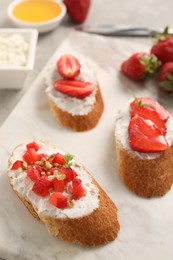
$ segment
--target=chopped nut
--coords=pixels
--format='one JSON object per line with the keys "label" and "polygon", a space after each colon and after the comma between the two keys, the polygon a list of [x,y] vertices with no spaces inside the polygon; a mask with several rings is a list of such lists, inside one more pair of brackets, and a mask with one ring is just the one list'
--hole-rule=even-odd
{"label": "chopped nut", "polygon": [[69,207],[72,208],[74,206],[75,202],[74,200],[68,200],[68,202],[67,202]]}
{"label": "chopped nut", "polygon": [[48,178],[49,181],[51,181],[56,177],[53,175],[49,175]]}
{"label": "chopped nut", "polygon": [[49,169],[52,168],[52,164],[48,161],[46,161],[45,164],[45,168]]}
{"label": "chopped nut", "polygon": [[43,171],[42,170],[41,175],[45,175],[47,174]]}

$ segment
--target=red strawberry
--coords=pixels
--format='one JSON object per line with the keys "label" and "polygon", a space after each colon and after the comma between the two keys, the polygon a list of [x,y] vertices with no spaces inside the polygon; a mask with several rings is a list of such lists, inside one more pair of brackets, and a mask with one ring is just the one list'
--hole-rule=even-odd
{"label": "red strawberry", "polygon": [[160,131],[155,124],[155,123],[150,120],[146,120],[142,118],[137,115],[135,115],[131,120],[129,126],[129,135],[130,135],[129,139],[129,143],[132,150],[140,152],[148,152],[146,153],[155,152],[159,152],[164,151],[168,148],[168,144],[165,138],[160,132]]}
{"label": "red strawberry", "polygon": [[70,168],[66,168],[62,167],[58,169],[59,172],[66,175],[66,177],[65,181],[68,182],[74,180],[76,178],[77,174],[73,169],[69,167]]}
{"label": "red strawberry", "polygon": [[173,93],[173,62],[168,62],[164,64],[161,69],[159,80],[159,84],[163,89],[165,91],[169,93]]}
{"label": "red strawberry", "polygon": [[149,74],[153,74],[160,65],[160,63],[157,58],[156,56],[147,54],[148,53],[142,52],[141,53],[137,53],[133,54],[130,58],[123,62],[121,66],[121,71],[127,76],[132,79],[136,81],[139,81],[143,79]]}
{"label": "red strawberry", "polygon": [[91,1],[92,0],[64,0],[65,6],[66,4],[68,14],[69,14],[73,21],[80,23],[84,22],[84,21],[87,17],[88,12],[90,7]]}
{"label": "red strawberry", "polygon": [[130,114],[132,118],[136,113],[136,111],[137,111],[139,107],[143,106],[147,106],[153,109],[159,114],[161,119],[166,122],[169,117],[169,113],[156,101],[150,98],[144,98],[140,97],[142,98],[137,98],[132,102],[130,104]]}
{"label": "red strawberry", "polygon": [[26,172],[27,172],[27,176],[33,181],[35,181],[39,178],[41,177],[42,168],[40,166],[36,165],[32,166],[34,167],[29,168]]}
{"label": "red strawberry", "polygon": [[64,156],[59,153],[57,153],[54,158],[52,162],[54,164],[55,163],[62,164],[66,164],[66,162]]}
{"label": "red strawberry", "polygon": [[94,89],[94,87],[92,83],[80,81],[81,80],[56,80],[54,83],[54,88],[64,94],[68,95],[68,96],[77,98],[82,99],[86,97],[91,94]]}
{"label": "red strawberry", "polygon": [[52,184],[51,181],[49,181],[46,177],[42,176],[42,177],[36,180],[32,188],[33,192],[42,197],[46,197],[48,194]]}
{"label": "red strawberry", "polygon": [[36,148],[31,148],[27,150],[23,156],[23,160],[25,161],[30,165],[34,164],[35,162],[40,160],[42,156],[43,155],[37,154],[37,153],[35,149]]}
{"label": "red strawberry", "polygon": [[52,183],[54,191],[59,192],[63,192],[64,190],[65,183],[64,180],[59,180],[56,178],[54,178]]}
{"label": "red strawberry", "polygon": [[80,179],[76,178],[72,181],[72,184],[73,188],[72,197],[73,199],[77,200],[81,198],[85,195],[84,189],[82,185],[82,181]]}
{"label": "red strawberry", "polygon": [[23,161],[18,160],[14,162],[11,168],[11,170],[17,170],[19,168],[23,167]]}
{"label": "red strawberry", "polygon": [[167,62],[172,61],[173,63],[173,37],[169,36],[168,33],[168,26],[163,33],[164,34],[157,35],[158,42],[157,40],[156,44],[151,48],[151,54],[154,54],[162,63],[163,64]]}
{"label": "red strawberry", "polygon": [[158,113],[156,111],[149,107],[145,106],[142,106],[138,108],[136,112],[136,115],[143,118],[143,119],[150,120],[154,123],[159,130],[161,134],[165,135],[166,134],[166,130],[167,130],[164,122],[160,117]]}
{"label": "red strawberry", "polygon": [[60,58],[57,62],[57,68],[59,72],[60,75],[65,79],[73,79],[79,74],[80,70],[80,64],[79,62],[74,56],[70,55],[64,55],[60,57]]}
{"label": "red strawberry", "polygon": [[55,192],[50,196],[49,201],[49,202],[53,205],[58,208],[61,208],[62,209],[67,207],[67,197],[61,193],[59,192]]}
{"label": "red strawberry", "polygon": [[34,150],[38,151],[40,147],[36,142],[30,142],[32,143],[28,143],[26,146],[27,150],[30,149],[36,149]]}

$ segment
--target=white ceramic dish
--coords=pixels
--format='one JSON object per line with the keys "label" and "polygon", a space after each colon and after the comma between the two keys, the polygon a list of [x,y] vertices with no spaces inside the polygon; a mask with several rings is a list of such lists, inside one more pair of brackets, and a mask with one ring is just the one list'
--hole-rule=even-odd
{"label": "white ceramic dish", "polygon": [[34,66],[35,57],[37,41],[38,34],[37,30],[29,29],[12,29],[8,28],[10,29],[0,29],[0,37],[4,37],[5,38],[9,37],[13,35],[21,35],[23,38],[28,44],[28,48],[26,60],[26,65],[24,66],[16,66],[0,67],[0,89],[19,89],[23,87],[26,78],[29,72],[33,70]]}
{"label": "white ceramic dish", "polygon": [[15,26],[22,28],[32,28],[38,30],[39,33],[44,33],[52,30],[56,28],[62,21],[66,13],[66,7],[61,0],[53,0],[59,4],[62,10],[60,14],[56,17],[48,21],[44,22],[33,23],[31,22],[25,22],[21,20],[16,18],[13,14],[13,10],[15,6],[21,2],[21,0],[15,0],[9,5],[8,10],[7,9],[9,19],[12,21]]}

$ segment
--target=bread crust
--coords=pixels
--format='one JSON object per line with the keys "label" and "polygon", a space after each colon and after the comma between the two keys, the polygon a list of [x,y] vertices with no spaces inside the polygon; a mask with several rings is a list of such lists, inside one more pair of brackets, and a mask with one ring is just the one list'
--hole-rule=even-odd
{"label": "bread crust", "polygon": [[[47,228],[50,235],[55,236],[60,236],[63,240],[68,242],[77,243],[84,246],[97,246],[105,244],[112,241],[117,237],[120,226],[118,221],[117,212],[117,208],[109,197],[103,190],[88,171],[86,172],[92,177],[92,183],[94,183],[99,190],[99,207],[89,214],[79,218],[54,218],[47,215],[41,214],[38,211],[32,204],[33,203],[20,195],[14,188],[12,182],[12,177],[8,176],[10,184],[12,188],[15,192],[19,198],[24,204],[32,215],[37,219],[43,222]],[[10,158],[9,159],[9,170],[12,165]]]}
{"label": "bread crust", "polygon": [[173,145],[170,146],[166,151],[162,152],[160,156],[154,159],[144,159],[137,156],[131,151],[125,149],[122,145],[121,141],[116,137],[115,143],[116,149],[116,155],[118,171],[119,175],[126,186],[133,192],[140,196],[147,198],[155,196],[162,196],[169,191],[172,185],[173,181]]}
{"label": "bread crust", "polygon": [[96,101],[93,106],[91,110],[88,114],[84,115],[73,115],[65,111],[58,107],[56,103],[52,100],[48,94],[47,95],[50,107],[53,115],[55,119],[63,125],[72,129],[76,131],[86,131],[91,129],[95,127],[98,123],[101,116],[103,112],[104,106],[102,96],[99,88],[97,85],[96,90]]}

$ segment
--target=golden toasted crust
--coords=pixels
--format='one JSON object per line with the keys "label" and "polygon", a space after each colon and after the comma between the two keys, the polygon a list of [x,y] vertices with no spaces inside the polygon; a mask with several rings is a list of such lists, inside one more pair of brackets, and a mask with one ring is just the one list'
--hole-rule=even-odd
{"label": "golden toasted crust", "polygon": [[[99,207],[89,214],[83,217],[79,218],[53,218],[49,216],[38,213],[37,209],[33,207],[32,203],[21,196],[14,188],[12,184],[12,179],[13,178],[9,177],[9,181],[13,189],[24,204],[28,209],[33,216],[44,223],[47,228],[49,233],[54,236],[59,236],[65,241],[74,243],[78,243],[84,246],[96,246],[105,244],[114,240],[117,236],[120,227],[117,216],[117,209],[115,205],[91,175],[88,173],[92,178],[92,182],[96,185],[99,190]],[[9,158],[9,168],[11,168],[11,162]]]}
{"label": "golden toasted crust", "polygon": [[128,151],[122,146],[121,142],[117,137],[115,143],[116,147],[116,152],[118,171],[120,176],[122,180],[129,189],[138,195],[148,198],[154,196],[163,196],[167,192],[168,192],[172,185],[173,181],[173,144],[165,151],[161,153],[160,157],[153,159],[145,159],[137,157],[132,151]]}
{"label": "golden toasted crust", "polygon": [[92,108],[92,110],[86,115],[73,115],[59,108],[50,97],[47,93],[47,95],[51,110],[55,119],[61,123],[63,125],[77,131],[84,131],[89,130],[95,127],[99,121],[100,118],[102,114],[104,107],[103,101],[99,87],[97,87],[96,92],[96,101]]}

